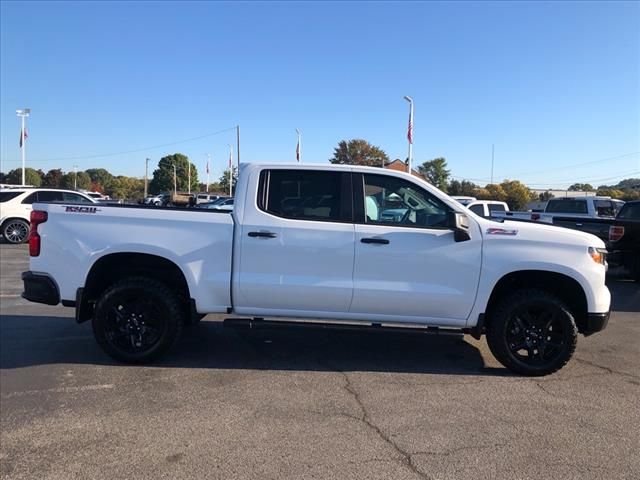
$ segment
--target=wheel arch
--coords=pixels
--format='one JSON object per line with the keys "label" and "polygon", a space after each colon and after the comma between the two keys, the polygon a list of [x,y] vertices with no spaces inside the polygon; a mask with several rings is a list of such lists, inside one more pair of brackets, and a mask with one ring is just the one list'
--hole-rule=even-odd
{"label": "wheel arch", "polygon": [[115,282],[125,277],[134,276],[147,276],[161,281],[174,291],[187,309],[191,307],[190,291],[186,276],[177,264],[170,260],[161,256],[146,253],[118,252],[105,255],[96,260],[90,268],[85,281],[84,287],[76,302],[77,313],[76,318],[79,323],[91,319],[94,304],[105,289]]}
{"label": "wheel arch", "polygon": [[494,287],[489,298],[485,311],[485,322],[489,324],[493,312],[501,299],[513,292],[527,288],[531,288],[548,292],[558,297],[567,305],[573,316],[579,332],[583,332],[587,326],[588,308],[587,296],[581,284],[575,279],[563,273],[541,270],[521,270],[508,273],[501,277]]}

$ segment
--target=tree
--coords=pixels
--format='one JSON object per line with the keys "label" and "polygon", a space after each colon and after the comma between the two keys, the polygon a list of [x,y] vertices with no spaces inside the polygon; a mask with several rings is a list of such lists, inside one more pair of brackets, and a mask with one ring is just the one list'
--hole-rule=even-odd
{"label": "tree", "polygon": [[500,185],[507,195],[505,200],[511,210],[520,210],[524,208],[527,203],[537,199],[536,195],[530,191],[528,187],[519,181],[515,180],[505,180]]}
{"label": "tree", "polygon": [[[227,168],[223,173],[218,182],[219,189],[227,195],[229,191],[229,175],[230,171]],[[237,167],[233,167],[233,184],[232,188],[234,194],[236,186],[238,174]]]}
{"label": "tree", "polygon": [[[176,167],[177,191],[188,191],[188,173],[190,161],[187,156],[179,153],[175,153],[161,158],[158,164],[158,168],[153,172],[153,177],[149,184],[149,188],[150,192],[157,193],[165,191],[174,191],[174,163]],[[196,166],[191,162],[191,191],[194,192],[198,190],[199,181]]]}
{"label": "tree", "polygon": [[44,176],[42,182],[42,186],[47,187],[55,188],[59,188],[61,184],[61,180],[64,175],[62,169],[50,169]]}
{"label": "tree", "polygon": [[588,192],[595,191],[595,188],[591,185],[587,183],[575,183],[569,187],[568,190],[571,191],[581,191]]}
{"label": "tree", "polygon": [[128,200],[138,200],[142,198],[144,194],[144,180],[132,177],[122,176],[116,176],[111,179],[109,186],[105,189],[105,193],[112,197],[110,198]]}
{"label": "tree", "polygon": [[450,174],[450,170],[447,169],[447,163],[445,158],[440,157],[423,163],[423,164],[418,167],[418,171],[426,177],[427,181],[444,192],[447,192],[448,185]]}
{"label": "tree", "polygon": [[91,169],[87,169],[85,172],[89,175],[91,183],[97,183],[103,187],[107,187],[113,178],[113,175],[104,168],[93,168]]}
{"label": "tree", "polygon": [[487,184],[484,189],[480,189],[477,193],[477,199],[487,200],[506,201],[507,194],[502,186],[498,184]]}
{"label": "tree", "polygon": [[545,191],[547,192],[540,193],[539,196],[539,200],[543,202],[545,202],[555,197],[554,196],[550,191],[549,191]]}
{"label": "tree", "polygon": [[460,181],[456,180],[452,180],[449,184],[447,193],[450,195],[461,196],[476,196],[476,192],[479,187],[472,182],[465,180]]}
{"label": "tree", "polygon": [[383,167],[384,164],[389,162],[389,157],[383,150],[362,139],[353,139],[348,141],[342,140],[334,150],[333,157],[328,160],[333,164],[344,164],[368,166]]}
{"label": "tree", "polygon": [[68,172],[61,177],[60,183],[60,187],[68,189],[86,190],[90,188],[91,184],[91,180],[89,176],[86,172]]}
{"label": "tree", "polygon": [[[37,187],[41,186],[42,182],[42,179],[39,173],[35,169],[27,167],[25,170],[25,184]],[[6,183],[17,185],[22,185],[22,170],[23,169],[20,168],[9,171],[6,177]]]}

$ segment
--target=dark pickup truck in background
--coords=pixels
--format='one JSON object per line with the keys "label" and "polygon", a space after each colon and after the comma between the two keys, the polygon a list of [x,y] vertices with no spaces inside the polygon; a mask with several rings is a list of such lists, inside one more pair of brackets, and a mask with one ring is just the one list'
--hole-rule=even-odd
{"label": "dark pickup truck in background", "polygon": [[613,265],[621,265],[628,269],[632,276],[636,281],[640,281],[640,200],[626,202],[609,228],[609,235],[607,243],[607,248],[609,252],[609,262]]}

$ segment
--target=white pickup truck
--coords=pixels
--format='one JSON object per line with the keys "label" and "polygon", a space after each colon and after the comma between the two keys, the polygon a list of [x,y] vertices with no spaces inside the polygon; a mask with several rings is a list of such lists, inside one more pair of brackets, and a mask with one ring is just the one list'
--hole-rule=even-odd
{"label": "white pickup truck", "polygon": [[507,219],[511,219],[543,222],[549,224],[554,223],[554,217],[566,217],[590,219],[595,218],[614,218],[624,203],[623,201],[612,199],[611,197],[597,196],[591,196],[589,197],[564,197],[551,199],[547,202],[544,212],[516,211],[494,212],[492,216],[498,218],[503,217]]}
{"label": "white pickup truck", "polygon": [[469,333],[479,339],[484,332],[493,355],[509,369],[527,375],[545,375],[565,366],[575,350],[578,332],[588,335],[603,329],[609,319],[610,294],[605,284],[605,244],[595,236],[552,226],[511,222],[499,223],[479,217],[431,185],[405,173],[368,167],[319,165],[242,164],[233,212],[200,209],[182,210],[110,205],[36,204],[31,218],[30,271],[23,273],[24,298],[37,302],[75,307],[77,322],[91,320],[97,342],[111,357],[124,362],[146,362],[158,357],[174,344],[183,326],[210,312],[262,319],[289,319],[380,328],[413,327],[409,330]]}

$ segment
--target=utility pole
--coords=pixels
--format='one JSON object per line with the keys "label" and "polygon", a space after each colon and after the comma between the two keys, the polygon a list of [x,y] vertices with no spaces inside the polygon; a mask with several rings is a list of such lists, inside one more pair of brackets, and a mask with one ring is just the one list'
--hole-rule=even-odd
{"label": "utility pole", "polygon": [[209,193],[210,175],[210,169],[211,157],[211,153],[207,154],[207,162],[206,171],[207,175],[206,192]]}
{"label": "utility pole", "polygon": [[173,166],[174,172],[174,195],[178,194],[177,193],[177,176],[176,165],[174,162]]}
{"label": "utility pole", "polygon": [[25,186],[25,176],[26,154],[26,140],[27,136],[25,122],[25,118],[29,116],[30,112],[29,108],[22,109],[16,110],[17,117],[21,117],[21,127],[20,142],[22,165],[22,185]]}
{"label": "utility pole", "polygon": [[78,165],[73,165],[74,173],[74,190],[77,190],[77,171]]}
{"label": "utility pole", "polygon": [[493,186],[494,176],[494,144],[492,144],[492,148],[491,173],[491,183]]}
{"label": "utility pole", "polygon": [[191,194],[191,163],[189,159],[188,162],[188,194]]}
{"label": "utility pole", "polygon": [[145,199],[148,195],[148,164],[150,160],[149,158],[146,158],[145,163],[145,173],[144,192],[144,197]]}

